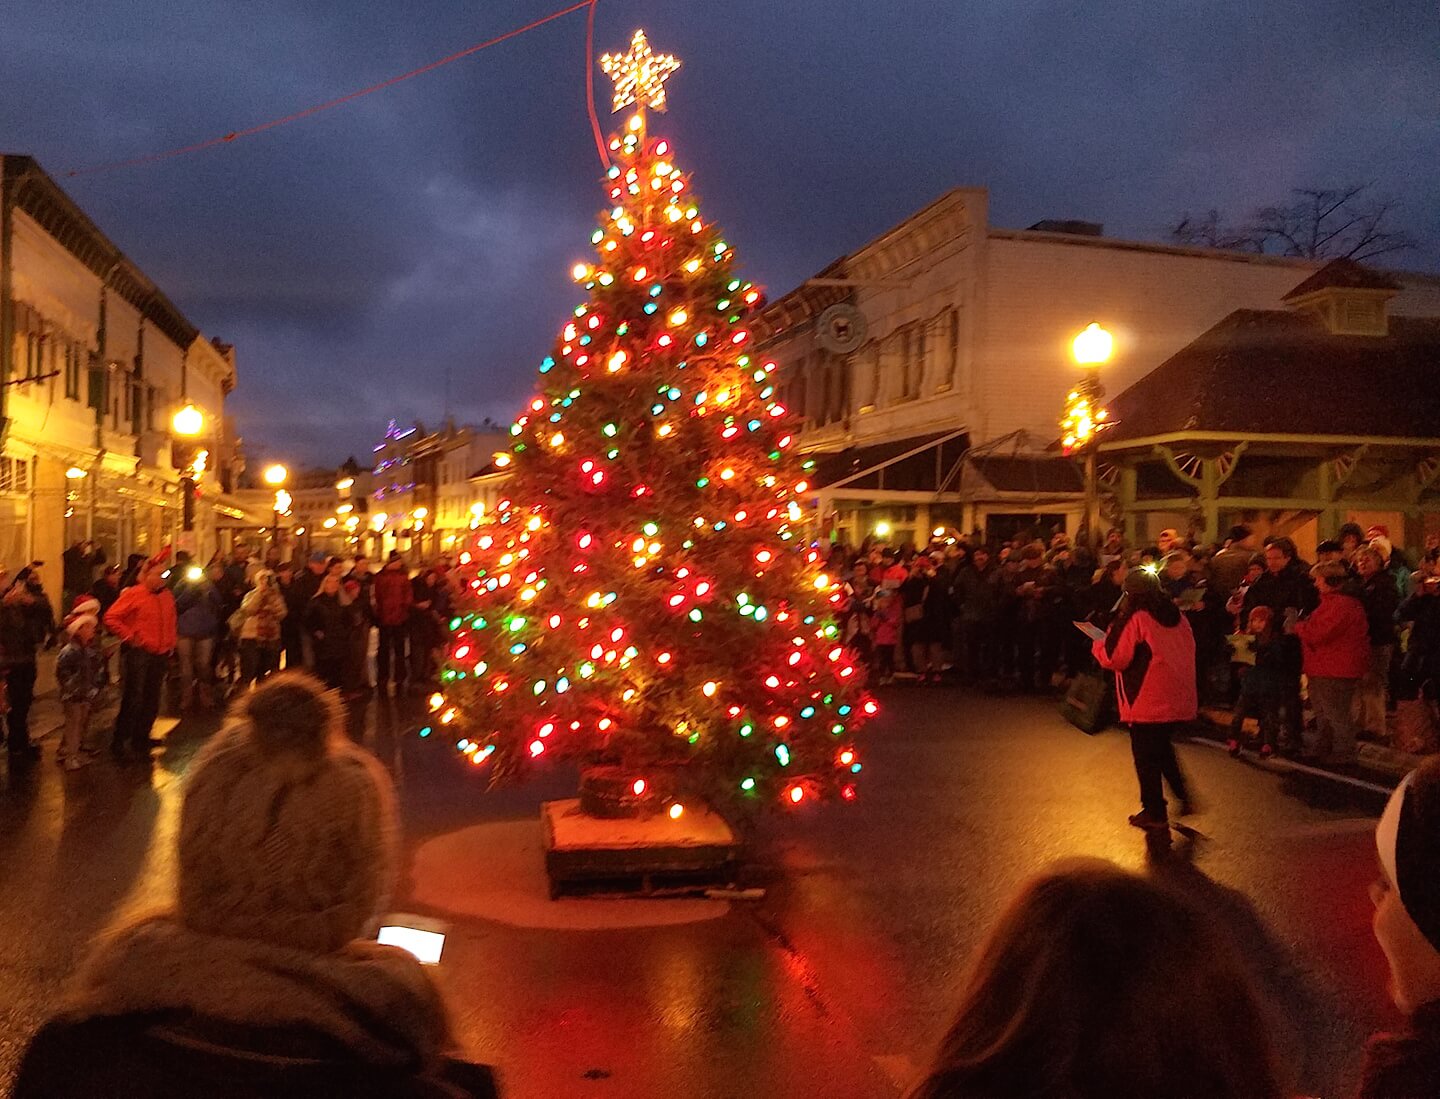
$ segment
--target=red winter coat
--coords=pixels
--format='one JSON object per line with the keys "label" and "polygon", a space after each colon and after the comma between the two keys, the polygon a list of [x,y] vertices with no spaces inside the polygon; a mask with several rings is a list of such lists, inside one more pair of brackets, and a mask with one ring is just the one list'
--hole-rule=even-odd
{"label": "red winter coat", "polygon": [[411,581],[404,567],[397,569],[387,568],[375,575],[371,591],[376,621],[379,626],[394,627],[405,625],[409,622],[411,610],[414,601]]}
{"label": "red winter coat", "polygon": [[1363,604],[1352,596],[1330,589],[1321,593],[1319,606],[1295,625],[1295,633],[1301,641],[1304,673],[1310,677],[1358,679],[1366,673],[1371,658],[1367,618]]}
{"label": "red winter coat", "polygon": [[1182,615],[1174,626],[1164,626],[1146,611],[1136,611],[1118,632],[1113,629],[1107,637],[1093,643],[1093,653],[1100,666],[1114,670],[1120,718],[1123,723],[1161,723],[1191,721],[1197,716],[1198,706],[1195,672],[1195,645],[1191,627]]}
{"label": "red winter coat", "polygon": [[123,590],[104,617],[104,625],[121,641],[156,655],[164,655],[174,651],[176,644],[177,618],[173,596],[167,588],[154,593],[141,582]]}
{"label": "red winter coat", "polygon": [[901,601],[897,593],[892,592],[887,598],[876,602],[873,619],[873,640],[876,645],[896,645],[900,642],[901,624]]}

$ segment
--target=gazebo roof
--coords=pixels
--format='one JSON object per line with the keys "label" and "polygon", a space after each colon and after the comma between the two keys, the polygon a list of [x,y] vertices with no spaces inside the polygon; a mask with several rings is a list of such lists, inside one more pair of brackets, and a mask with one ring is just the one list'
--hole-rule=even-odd
{"label": "gazebo roof", "polygon": [[1340,258],[1330,262],[1303,281],[1283,297],[1283,301],[1289,302],[1326,289],[1369,290],[1399,291],[1403,287],[1388,277],[1347,258]]}
{"label": "gazebo roof", "polygon": [[[1101,436],[1101,448],[1110,450],[1130,440],[1189,433],[1258,434],[1440,439],[1440,386],[1434,383],[1440,364],[1440,318],[1390,317],[1386,336],[1333,335],[1321,318],[1309,312],[1236,310],[1109,402],[1112,425]],[[1336,264],[1331,264],[1291,294],[1297,293]]]}

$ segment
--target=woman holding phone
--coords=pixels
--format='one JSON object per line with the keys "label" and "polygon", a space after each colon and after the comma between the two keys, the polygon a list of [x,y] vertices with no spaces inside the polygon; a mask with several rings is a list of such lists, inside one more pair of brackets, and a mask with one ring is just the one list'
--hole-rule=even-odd
{"label": "woman holding phone", "polygon": [[1167,783],[1178,802],[1178,816],[1193,812],[1188,784],[1175,756],[1172,738],[1177,725],[1194,720],[1198,710],[1195,677],[1195,645],[1190,625],[1152,572],[1137,570],[1125,575],[1121,608],[1103,638],[1093,641],[1092,652],[1101,666],[1114,672],[1120,719],[1129,726],[1134,763],[1141,796],[1142,810],[1128,818],[1133,827],[1168,832],[1170,822],[1162,783]]}

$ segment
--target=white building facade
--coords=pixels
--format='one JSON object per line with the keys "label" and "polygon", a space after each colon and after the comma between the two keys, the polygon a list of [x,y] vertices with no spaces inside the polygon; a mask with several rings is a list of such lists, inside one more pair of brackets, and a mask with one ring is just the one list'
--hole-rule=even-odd
{"label": "white building facade", "polygon": [[[204,338],[153,282],[94,225],[32,158],[0,155],[0,356],[0,561],[11,569],[37,558],[50,564],[48,587],[58,595],[60,553],[76,541],[93,540],[112,562],[175,543],[205,557],[230,542],[230,532],[253,522],[229,491],[239,463],[239,444],[225,418],[224,401],[236,383],[234,348]],[[171,416],[187,403],[201,410],[205,427],[193,446],[206,451],[204,472],[198,477],[191,530],[184,530],[185,492],[172,460]]]}
{"label": "white building facade", "polygon": [[[998,533],[1025,523],[1077,529],[1083,509],[1078,472],[1051,449],[1066,395],[1080,377],[1069,351],[1075,334],[1096,321],[1115,336],[1114,353],[1100,374],[1104,389],[1114,394],[1135,382],[1236,308],[1270,308],[1321,264],[1313,261],[1107,239],[1084,223],[1044,223],[1027,231],[990,227],[986,190],[957,188],[767,307],[769,334],[758,350],[778,362],[788,406],[803,419],[802,446],[819,463],[816,502],[823,532],[853,544],[880,526],[898,540],[923,541],[935,526]],[[1391,307],[1394,312],[1433,315],[1440,311],[1440,279],[1399,275],[1404,288]]]}

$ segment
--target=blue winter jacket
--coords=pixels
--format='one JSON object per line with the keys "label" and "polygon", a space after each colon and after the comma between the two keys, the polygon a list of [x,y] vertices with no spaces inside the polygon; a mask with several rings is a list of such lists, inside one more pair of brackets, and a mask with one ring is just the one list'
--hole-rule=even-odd
{"label": "blue winter jacket", "polygon": [[219,635],[221,623],[225,620],[224,596],[208,578],[182,582],[174,592],[177,616],[177,634],[181,637],[197,639],[213,638]]}

